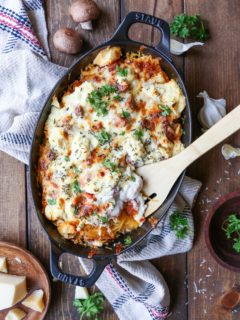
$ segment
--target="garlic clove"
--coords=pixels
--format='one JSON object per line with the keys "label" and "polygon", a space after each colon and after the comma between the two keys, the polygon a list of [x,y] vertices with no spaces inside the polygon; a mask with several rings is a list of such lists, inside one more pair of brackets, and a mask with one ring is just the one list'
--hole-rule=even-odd
{"label": "garlic clove", "polygon": [[235,158],[239,156],[240,156],[240,148],[236,148],[232,146],[229,144],[224,144],[222,147],[221,151],[223,156],[224,156],[225,160],[227,160]]}
{"label": "garlic clove", "polygon": [[198,94],[197,97],[200,97],[204,99],[204,103],[198,114],[198,120],[203,128],[204,129],[208,129],[220,120],[226,115],[226,100],[224,99],[213,99],[209,97],[207,92],[203,91]]}
{"label": "garlic clove", "polygon": [[182,43],[176,40],[172,39],[170,39],[170,52],[175,55],[180,55],[187,51],[194,46],[203,46],[204,44],[205,43],[199,42],[186,43]]}

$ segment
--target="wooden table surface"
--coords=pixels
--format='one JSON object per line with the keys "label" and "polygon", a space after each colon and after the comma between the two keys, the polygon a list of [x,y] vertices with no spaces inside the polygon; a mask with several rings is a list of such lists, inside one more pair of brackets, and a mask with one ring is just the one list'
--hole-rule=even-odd
{"label": "wooden table surface", "polygon": [[[226,97],[228,111],[240,103],[240,43],[239,39],[240,29],[240,0],[220,0],[216,1],[206,0],[121,0],[97,0],[103,16],[94,24],[94,32],[82,32],[85,40],[85,46],[95,46],[107,40],[127,13],[134,10],[149,13],[170,21],[174,15],[184,12],[191,14],[197,13],[207,20],[211,35],[204,48],[198,48],[193,50],[185,56],[174,59],[178,68],[184,76],[190,100],[193,117],[193,127],[194,137],[200,136],[201,131],[196,119],[197,113],[203,102],[195,96],[202,90],[207,90],[211,97],[217,98]],[[172,320],[235,320],[240,319],[240,313],[226,313],[221,311],[219,307],[219,299],[223,292],[234,285],[240,283],[240,274],[229,271],[218,265],[209,254],[204,239],[204,221],[208,211],[219,196],[239,189],[240,175],[240,158],[228,162],[223,159],[220,150],[221,146],[217,146],[189,168],[188,174],[202,181],[203,186],[193,213],[196,229],[194,247],[188,254],[181,254],[154,260],[155,265],[163,274],[169,286],[171,294]],[[27,248],[39,258],[48,270],[49,267],[49,242],[35,215],[29,189],[29,174],[28,167],[5,154],[0,153],[0,240],[12,242]],[[69,67],[77,58],[57,52],[52,46],[52,35],[60,27],[76,27],[68,15],[68,6],[72,1],[60,0],[62,1],[48,0],[46,4],[46,14],[50,36],[50,46],[53,62]],[[74,287],[55,281],[52,285],[52,302],[46,320],[71,320],[80,319],[72,304],[74,293]],[[143,25],[135,25],[131,30],[132,38],[151,44],[156,43],[159,38],[158,32],[150,27]],[[64,268],[73,273],[79,273],[79,265],[76,259],[67,255],[64,258]],[[117,318],[107,301],[102,319],[107,320],[113,320]],[[240,132],[227,140],[231,143],[240,146]]]}

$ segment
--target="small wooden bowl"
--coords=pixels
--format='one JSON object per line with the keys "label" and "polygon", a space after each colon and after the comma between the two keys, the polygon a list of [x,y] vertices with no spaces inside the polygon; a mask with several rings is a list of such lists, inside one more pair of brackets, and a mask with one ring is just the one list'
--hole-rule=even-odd
{"label": "small wooden bowl", "polygon": [[233,248],[233,240],[226,238],[226,233],[222,230],[222,226],[230,214],[234,213],[240,216],[240,191],[236,192],[233,192],[223,196],[216,202],[208,214],[206,219],[205,226],[205,240],[208,248],[211,254],[218,263],[224,267],[236,272],[240,272],[240,253],[237,253]]}
{"label": "small wooden bowl", "polygon": [[[45,309],[40,313],[25,307],[19,301],[14,307],[19,307],[27,313],[26,320],[41,320],[45,318],[50,302],[51,293],[51,289],[47,273],[39,261],[28,251],[20,247],[10,243],[0,241],[0,256],[4,256],[7,258],[7,262],[9,274],[25,276],[27,277],[27,282],[28,290],[32,292],[37,289],[43,289],[44,295]],[[5,309],[0,311],[0,319],[4,319],[7,313],[11,308]]]}

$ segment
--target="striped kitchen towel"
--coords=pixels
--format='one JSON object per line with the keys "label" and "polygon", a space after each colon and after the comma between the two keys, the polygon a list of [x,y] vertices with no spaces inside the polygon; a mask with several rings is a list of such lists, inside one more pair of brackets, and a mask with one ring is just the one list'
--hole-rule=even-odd
{"label": "striped kitchen towel", "polygon": [[[0,98],[0,149],[27,164],[32,136],[39,113],[46,99],[57,80],[65,73],[66,69],[49,62],[49,52],[47,38],[47,31],[42,0],[0,0],[0,71],[1,75]],[[97,285],[112,305],[120,320],[155,320],[166,319],[169,309],[170,300],[168,288],[163,278],[159,272],[148,260],[161,257],[167,255],[185,252],[191,249],[193,240],[193,223],[191,209],[195,198],[201,185],[198,181],[186,177],[179,193],[174,203],[160,224],[150,233],[148,237],[128,252],[119,255],[117,261],[107,266],[105,270],[97,282]],[[186,239],[180,241],[170,227],[169,220],[170,216],[176,209],[180,211],[187,217],[191,231]],[[90,270],[89,260],[80,260],[86,271]]]}
{"label": "striped kitchen towel", "polygon": [[[49,51],[47,37],[47,31],[43,7],[43,0],[0,0],[0,72],[1,76],[0,93],[0,149],[27,164],[28,160],[31,141],[35,126],[40,111],[52,88],[59,78],[65,73],[66,69],[49,61]],[[33,30],[34,25],[38,38]]]}

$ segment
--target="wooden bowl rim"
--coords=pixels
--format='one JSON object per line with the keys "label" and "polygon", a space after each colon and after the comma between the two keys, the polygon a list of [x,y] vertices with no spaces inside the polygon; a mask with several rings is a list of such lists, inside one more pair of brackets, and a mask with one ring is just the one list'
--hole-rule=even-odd
{"label": "wooden bowl rim", "polygon": [[46,296],[46,303],[45,308],[41,315],[44,320],[46,316],[51,302],[51,286],[47,271],[46,272],[45,268],[39,260],[28,250],[24,248],[13,243],[2,241],[0,241],[0,246],[2,246],[9,247],[10,249],[14,248],[20,251],[23,251],[28,256],[30,260],[34,260],[39,266],[39,267],[43,272],[45,276],[48,287],[49,294],[47,295],[45,292]]}
{"label": "wooden bowl rim", "polygon": [[205,222],[204,230],[205,236],[205,241],[208,249],[210,253],[217,263],[218,263],[222,266],[235,272],[240,272],[240,267],[237,267],[230,264],[219,257],[219,256],[214,249],[211,242],[210,237],[210,226],[212,219],[216,212],[218,208],[231,199],[239,197],[240,199],[240,191],[234,191],[222,196],[215,202],[207,215]]}

